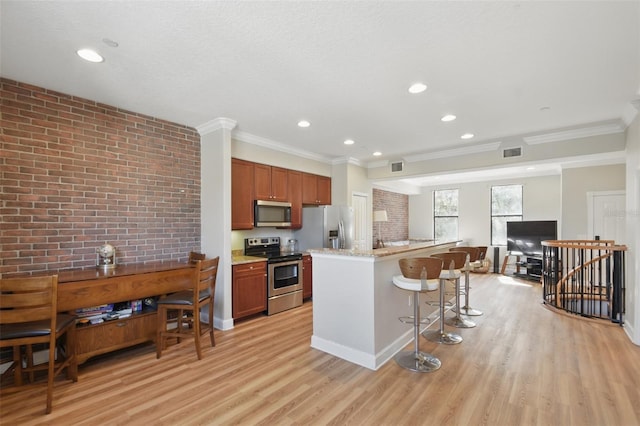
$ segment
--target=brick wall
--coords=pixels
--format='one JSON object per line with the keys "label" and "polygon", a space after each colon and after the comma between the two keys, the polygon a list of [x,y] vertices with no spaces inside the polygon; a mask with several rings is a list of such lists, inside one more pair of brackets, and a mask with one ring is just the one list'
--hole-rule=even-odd
{"label": "brick wall", "polygon": [[96,247],[106,242],[116,247],[118,264],[170,259],[184,259],[190,250],[200,248],[200,138],[195,129],[79,98],[5,79],[0,79],[1,123],[1,154],[0,158],[1,198],[0,274],[7,275],[96,265]]}
{"label": "brick wall", "polygon": [[409,239],[408,230],[408,207],[409,199],[408,195],[381,190],[374,188],[372,197],[373,211],[380,210],[387,210],[388,222],[373,222],[373,248],[379,235],[378,230],[379,224],[383,241],[399,241]]}

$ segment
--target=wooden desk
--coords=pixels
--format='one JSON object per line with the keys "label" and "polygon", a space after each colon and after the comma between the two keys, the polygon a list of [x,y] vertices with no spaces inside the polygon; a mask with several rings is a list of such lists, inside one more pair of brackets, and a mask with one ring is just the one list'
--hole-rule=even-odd
{"label": "wooden desk", "polygon": [[58,311],[62,312],[109,303],[115,303],[146,298],[191,288],[192,266],[185,262],[168,261],[140,264],[119,265],[111,270],[104,270],[96,267],[73,270],[58,271]]}
{"label": "wooden desk", "polygon": [[[58,312],[73,311],[82,308],[147,298],[191,288],[194,268],[187,262],[167,261],[141,264],[119,265],[112,270],[105,270],[94,267],[74,270],[58,271]],[[139,313],[133,313],[130,317],[91,325],[79,326],[77,330],[77,344],[76,348],[79,364],[93,356],[149,341],[155,341],[157,317],[155,310],[144,310]]]}

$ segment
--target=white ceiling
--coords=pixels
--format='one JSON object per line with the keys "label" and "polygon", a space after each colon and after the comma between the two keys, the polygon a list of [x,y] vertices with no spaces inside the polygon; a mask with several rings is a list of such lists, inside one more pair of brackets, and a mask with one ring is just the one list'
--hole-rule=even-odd
{"label": "white ceiling", "polygon": [[[369,1],[349,2],[265,1],[261,2],[203,1],[1,1],[1,76],[195,127],[223,116],[237,121],[237,132],[253,135],[327,161],[348,157],[365,163],[498,140],[502,137],[543,132],[621,119],[628,104],[640,98],[640,1],[500,2]],[[83,46],[95,49],[106,58],[102,64],[83,62],[74,52]],[[427,92],[411,96],[406,88],[418,80],[428,84]],[[440,122],[441,115],[452,113],[459,118],[451,123]],[[306,130],[296,126],[301,118],[312,122]],[[470,142],[459,139],[467,131],[477,135]],[[350,147],[342,143],[349,137],[357,142]],[[103,39],[119,43],[111,48]],[[371,156],[377,149],[383,156]]]}

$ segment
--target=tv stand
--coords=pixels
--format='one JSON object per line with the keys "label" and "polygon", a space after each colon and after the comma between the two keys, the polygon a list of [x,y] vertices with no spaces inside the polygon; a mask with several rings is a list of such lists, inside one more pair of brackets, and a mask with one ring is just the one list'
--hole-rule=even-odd
{"label": "tv stand", "polygon": [[515,261],[516,271],[512,274],[518,277],[540,282],[542,274],[542,256],[530,255],[519,255],[507,253],[504,259],[501,272],[504,276],[505,273],[509,257],[514,256],[516,257],[516,263]]}
{"label": "tv stand", "polygon": [[542,256],[533,256],[521,255],[520,258],[525,260],[518,261],[519,270],[513,275],[523,278],[540,282],[542,275]]}

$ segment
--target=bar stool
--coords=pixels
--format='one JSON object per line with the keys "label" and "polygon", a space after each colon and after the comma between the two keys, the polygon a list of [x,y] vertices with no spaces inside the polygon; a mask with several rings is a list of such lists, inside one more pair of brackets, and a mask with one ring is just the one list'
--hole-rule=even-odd
{"label": "bar stool", "polygon": [[[471,268],[470,263],[481,261],[486,253],[486,247],[456,247],[449,250],[452,251],[461,251],[467,253],[468,257],[467,261],[462,272],[464,272],[465,278],[465,288],[464,292],[465,300],[465,304],[460,309],[461,313],[468,316],[478,316],[483,315],[483,312],[470,307],[469,303],[470,283],[470,274]],[[459,309],[456,306],[456,311]]]}
{"label": "bar stool", "polygon": [[417,372],[430,372],[439,369],[441,365],[441,361],[432,355],[419,350],[419,332],[420,324],[428,322],[421,319],[420,314],[420,305],[419,298],[420,292],[437,290],[438,286],[438,281],[436,277],[439,277],[443,263],[441,259],[428,257],[422,258],[414,258],[400,259],[399,263],[402,275],[397,275],[393,277],[393,283],[399,288],[413,292],[413,300],[414,312],[413,317],[401,317],[400,321],[408,323],[410,319],[414,327],[414,351],[400,351],[395,357],[396,362],[402,367]]}
{"label": "bar stool", "polygon": [[[460,261],[464,266],[465,253],[457,253],[450,252],[446,253],[436,253],[431,256],[442,259],[445,266],[449,264],[449,271],[443,270],[439,276],[440,288],[439,310],[440,310],[439,330],[426,330],[421,334],[429,340],[445,344],[457,344],[461,343],[463,339],[460,335],[453,333],[445,332],[444,326],[445,322],[445,308],[446,304],[445,299],[446,287],[446,283],[453,281],[455,289],[456,303],[459,304],[461,271],[455,267],[460,265]],[[473,322],[462,318],[457,314],[452,325],[457,326],[456,323],[462,326],[458,328],[468,328],[476,326]],[[447,324],[452,323],[447,320]]]}

